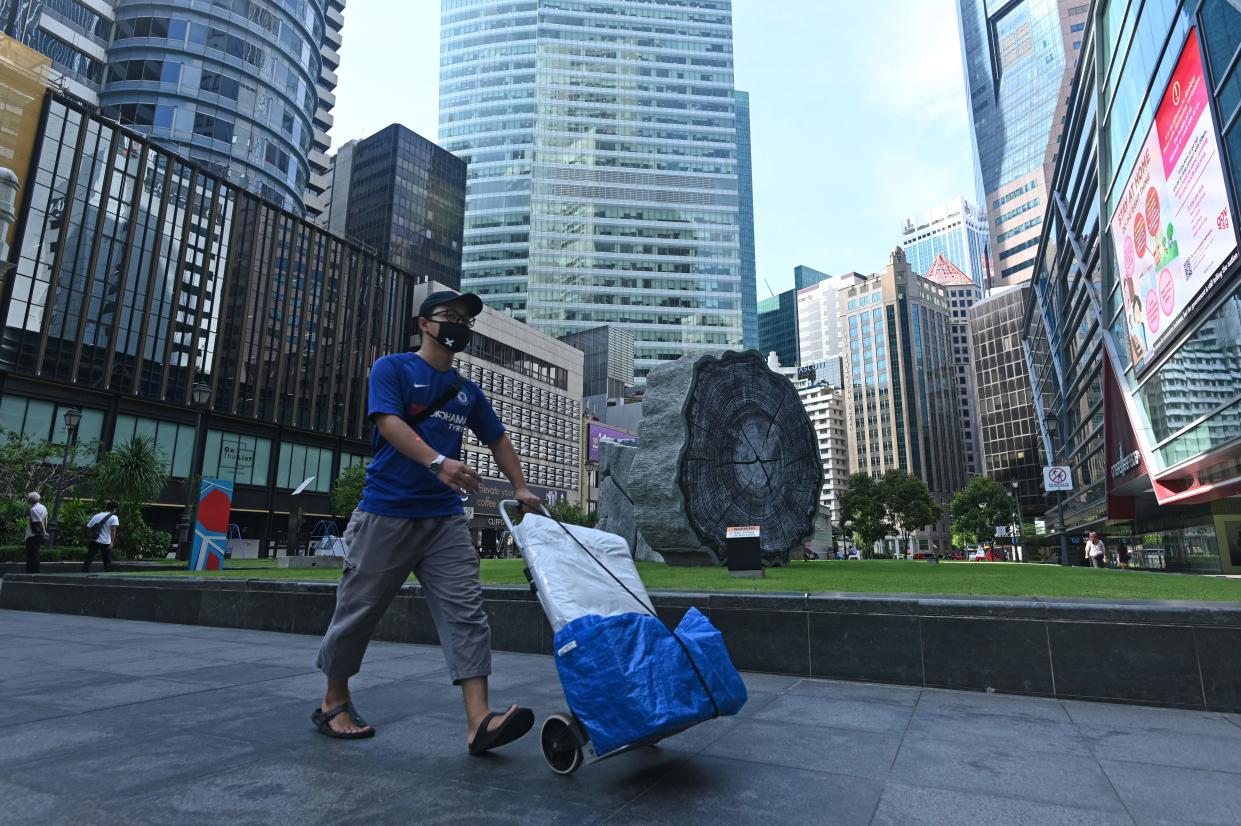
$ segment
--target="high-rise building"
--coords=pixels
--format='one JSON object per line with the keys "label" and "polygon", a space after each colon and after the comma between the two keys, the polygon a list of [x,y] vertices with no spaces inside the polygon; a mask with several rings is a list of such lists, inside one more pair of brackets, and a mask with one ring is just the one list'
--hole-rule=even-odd
{"label": "high-rise building", "polygon": [[1241,145],[1241,107],[1229,84],[1241,45],[1241,10],[1226,0],[1191,3],[1151,0],[1141,5],[1101,0],[1094,4],[1069,102],[1064,145],[1052,181],[1053,198],[1038,250],[1038,265],[1025,310],[1023,335],[1041,441],[1051,464],[1069,466],[1072,489],[1045,515],[1052,532],[1076,535],[1097,529],[1116,546],[1125,543],[1131,567],[1241,573],[1241,398],[1241,280],[1235,206],[1241,193],[1241,158],[1227,148]]}
{"label": "high-rise building", "polygon": [[817,379],[795,381],[803,405],[810,418],[816,434],[823,468],[823,483],[819,503],[830,512],[832,525],[840,525],[840,498],[847,487],[849,475],[849,460],[844,399],[844,392],[839,386]]}
{"label": "high-rise building", "polygon": [[804,265],[794,267],[794,288],[764,299],[758,303],[758,319],[759,351],[765,355],[775,351],[781,364],[790,367],[795,367],[801,363],[798,309],[798,292],[831,277],[827,274]]}
{"label": "high-rise building", "polygon": [[973,205],[963,198],[957,198],[943,205],[931,209],[915,218],[906,219],[900,243],[913,270],[925,276],[929,272],[937,257],[942,255],[984,291],[988,282],[990,237],[985,211]]}
{"label": "high-rise building", "polygon": [[983,456],[981,447],[973,347],[971,343],[970,310],[981,298],[982,288],[941,254],[935,258],[925,277],[944,288],[948,296],[952,326],[952,348],[959,416],[967,476],[971,478],[984,472]]}
{"label": "high-rise building", "polygon": [[469,162],[463,284],[493,306],[555,336],[606,324],[627,329],[635,338],[635,371],[640,380],[655,366],[686,354],[730,350],[742,345],[744,289],[742,284],[740,188],[730,0],[609,0],[584,9],[578,0],[533,0],[516,4],[482,0],[443,0],[441,23],[440,144]]}
{"label": "high-rise building", "polygon": [[749,92],[735,91],[737,146],[737,165],[739,208],[739,225],[742,303],[743,345],[745,349],[758,348],[757,293],[757,278],[754,215]]}
{"label": "high-rise building", "polygon": [[1010,285],[996,290],[974,305],[969,315],[978,398],[978,424],[981,428],[984,473],[1016,496],[1023,514],[1041,517],[1047,506],[1041,470],[1045,463],[1039,444],[1039,423],[1031,392],[1028,368],[1022,347],[1020,330],[1029,297],[1029,285]]}
{"label": "high-rise building", "polygon": [[[1060,145],[1068,91],[1088,17],[1086,0],[1016,0],[1001,3],[990,0],[957,0],[977,183],[977,197],[990,219],[991,287],[1028,281],[1034,273],[1034,258],[1044,214],[1049,204],[1049,182]],[[968,272],[966,264],[948,257]]]}
{"label": "high-rise building", "polygon": [[48,79],[63,92],[92,105],[97,105],[99,92],[104,82],[108,59],[108,49],[113,33],[116,0],[0,0],[0,29],[7,35],[51,58],[53,62]]}
{"label": "high-rise building", "polygon": [[634,341],[632,335],[620,328],[609,326],[603,326],[562,336],[560,340],[584,352],[584,376],[582,398],[600,396],[606,399],[622,399],[626,387],[633,386],[634,374]]}
{"label": "high-rise building", "polygon": [[53,58],[53,80],[66,93],[195,160],[203,162],[226,179],[288,209],[303,212],[311,188],[312,156],[316,172],[326,160],[341,32],[343,0],[311,0],[278,3],[267,0],[219,0],[196,4],[163,0],[6,0],[0,4],[0,22],[6,33]]}
{"label": "high-rise building", "polygon": [[841,345],[839,333],[839,311],[837,299],[840,287],[861,282],[866,277],[856,272],[851,272],[839,276],[831,277],[797,290],[797,311],[798,355],[800,364],[812,364],[841,357]]}
{"label": "high-rise building", "polygon": [[313,140],[309,156],[310,174],[304,199],[307,216],[317,221],[327,207],[323,192],[329,183],[331,160],[327,154],[331,145],[330,130],[335,122],[332,112],[336,102],[335,89],[337,85],[340,62],[339,51],[342,44],[343,16],[346,0],[326,0],[324,36],[320,51],[321,66],[317,87],[317,105],[315,110]]}
{"label": "high-rise building", "polygon": [[354,153],[358,143],[356,139],[343,143],[333,155],[328,158],[327,169],[320,182],[322,189],[319,199],[320,210],[315,218],[316,222],[338,235],[344,236],[346,232]]}
{"label": "high-rise building", "polygon": [[[333,182],[327,216],[337,213],[337,201],[346,200],[345,234],[377,250],[380,256],[398,267],[456,289],[460,286],[466,171],[464,161],[400,124],[393,124],[352,146],[343,158],[336,159],[342,176],[339,187]],[[342,167],[351,159],[350,171],[346,175]]]}
{"label": "high-rise building", "polygon": [[[899,247],[894,250],[884,272],[839,290],[842,335],[847,335],[848,347],[844,361],[844,383],[850,469],[877,477],[893,468],[918,476],[943,505],[964,485],[965,471],[951,339],[952,323],[948,294],[945,288],[914,273]],[[922,551],[938,544],[940,551],[948,549],[951,538],[946,519],[913,537]]]}

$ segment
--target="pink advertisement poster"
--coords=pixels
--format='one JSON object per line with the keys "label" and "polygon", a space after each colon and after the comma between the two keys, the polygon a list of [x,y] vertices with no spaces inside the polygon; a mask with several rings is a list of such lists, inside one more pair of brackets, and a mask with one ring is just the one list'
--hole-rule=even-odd
{"label": "pink advertisement poster", "polygon": [[1179,59],[1110,225],[1120,278],[1128,336],[1127,346],[1134,366],[1140,367],[1161,341],[1167,341],[1194,300],[1236,250],[1236,236],[1226,194],[1225,183],[1196,30],[1192,31]]}

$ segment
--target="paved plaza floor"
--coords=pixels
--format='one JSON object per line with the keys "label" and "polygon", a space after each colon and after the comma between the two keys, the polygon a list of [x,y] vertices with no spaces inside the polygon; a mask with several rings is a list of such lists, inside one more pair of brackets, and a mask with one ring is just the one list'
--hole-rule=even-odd
{"label": "paved plaza floor", "polygon": [[[746,674],[751,699],[739,717],[707,722],[661,744],[583,768],[567,779],[548,770],[534,734],[488,757],[467,757],[459,691],[449,684],[438,648],[376,642],[355,685],[355,703],[378,730],[376,738],[355,742],[330,740],[314,732],[308,719],[323,686],[313,664],[317,637],[0,611],[0,682],[6,722],[0,729],[0,823],[253,824],[283,823],[764,824],[1019,824],[1241,823],[1241,716]],[[492,705],[516,701],[533,707],[540,718],[565,706],[549,657],[496,654]]]}

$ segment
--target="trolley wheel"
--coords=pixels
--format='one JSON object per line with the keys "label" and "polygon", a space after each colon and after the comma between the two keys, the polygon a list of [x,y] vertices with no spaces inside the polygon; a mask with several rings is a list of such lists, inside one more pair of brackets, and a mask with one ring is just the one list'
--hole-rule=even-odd
{"label": "trolley wheel", "polygon": [[578,725],[571,716],[564,714],[553,714],[546,719],[541,729],[541,743],[543,754],[550,768],[555,772],[562,775],[573,774],[583,763],[583,754],[578,733]]}

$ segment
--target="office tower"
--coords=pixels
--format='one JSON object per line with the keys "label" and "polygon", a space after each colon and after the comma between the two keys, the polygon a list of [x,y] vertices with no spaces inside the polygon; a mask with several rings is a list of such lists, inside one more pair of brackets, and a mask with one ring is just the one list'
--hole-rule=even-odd
{"label": "office tower", "polygon": [[957,198],[906,221],[900,242],[913,271],[926,276],[939,255],[943,256],[985,291],[988,279],[990,236],[985,211],[973,205],[963,198]]}
{"label": "office tower", "polygon": [[1016,0],[999,4],[990,0],[958,0],[958,12],[979,200],[990,221],[991,280],[988,288],[1027,281],[1032,275],[1043,216],[1049,204],[1049,182],[1060,145],[1068,93],[1088,15],[1087,0]]}
{"label": "office tower", "polygon": [[795,382],[803,405],[810,418],[816,434],[823,470],[823,483],[819,503],[829,510],[832,526],[840,526],[840,510],[839,499],[847,487],[849,475],[848,444],[843,389],[817,377],[812,379],[803,379]]}
{"label": "office tower", "polygon": [[981,449],[974,355],[974,348],[971,342],[970,309],[981,299],[982,288],[942,255],[938,255],[924,276],[947,290],[952,324],[952,347],[958,403],[958,410],[963,443],[967,476],[972,478],[985,472]]}
{"label": "office tower", "polygon": [[[847,336],[848,346],[844,362],[845,412],[847,416],[850,469],[877,477],[893,468],[921,478],[938,501],[945,504],[965,482],[965,470],[951,341],[952,320],[947,289],[912,272],[899,246],[893,251],[885,271],[839,290],[842,336]],[[951,541],[947,520],[913,537],[924,551],[934,544],[945,550]]]}
{"label": "office tower", "polygon": [[339,162],[342,166],[352,159],[348,174],[341,169],[341,186],[333,185],[327,215],[338,214],[337,203],[346,200],[345,234],[375,249],[380,257],[401,268],[457,290],[460,284],[466,174],[464,161],[401,125],[393,124],[354,145]]}
{"label": "office tower", "polygon": [[66,93],[214,170],[232,184],[244,187],[285,208],[303,212],[311,173],[311,155],[325,160],[341,25],[342,0],[310,0],[287,4],[255,0],[223,0],[192,4],[170,0],[7,0],[0,7],[0,20],[6,33],[53,58],[53,81]]}
{"label": "office tower", "polygon": [[978,403],[977,425],[981,428],[982,462],[985,474],[1008,489],[1018,500],[1024,514],[1041,514],[1046,509],[1047,499],[1042,489],[1041,469],[1044,463],[1039,444],[1039,424],[1031,393],[1029,374],[1019,335],[1029,295],[1028,285],[1011,285],[996,290],[976,303],[969,312],[968,323],[972,345]]}
{"label": "office tower", "polygon": [[841,357],[841,350],[839,331],[839,310],[837,300],[838,289],[865,280],[865,276],[855,271],[838,276],[831,277],[797,290],[797,323],[799,364],[812,364]]}
{"label": "office tower", "polygon": [[737,166],[739,205],[739,225],[743,329],[743,348],[748,349],[757,348],[758,343],[756,254],[754,228],[753,182],[751,152],[749,92],[735,91],[737,146]]}
{"label": "office tower", "polygon": [[664,3],[612,0],[582,10],[567,0],[536,0],[516,4],[482,0],[444,0],[441,19],[440,144],[469,162],[463,283],[491,305],[555,336],[606,324],[627,329],[635,338],[635,371],[640,381],[653,366],[684,355],[738,348],[743,337],[740,189],[730,0],[670,0]]}
{"label": "office tower", "polygon": [[634,341],[631,334],[617,327],[603,326],[562,336],[560,340],[582,351],[584,356],[583,398],[601,396],[607,399],[618,399],[623,397],[625,388],[633,385],[634,369]]}
{"label": "office tower", "polygon": [[1130,548],[1130,565],[1147,569],[1240,573],[1241,487],[1241,277],[1234,206],[1241,191],[1241,159],[1227,148],[1241,145],[1241,108],[1230,84],[1241,35],[1241,10],[1225,0],[1186,4],[1165,0],[1142,3],[1095,2],[1070,98],[1064,143],[1051,180],[1054,206],[1048,211],[1021,337],[1033,383],[1039,436],[1051,464],[1069,466],[1072,490],[1063,494],[1062,507],[1048,507],[1044,516],[1051,532],[1078,535],[1094,528]]}
{"label": "office tower", "polygon": [[758,321],[759,351],[765,356],[773,352],[777,354],[781,365],[785,367],[795,367],[801,363],[798,311],[798,291],[830,278],[828,274],[803,265],[794,268],[794,288],[758,301]]}
{"label": "office tower", "polygon": [[313,140],[309,156],[310,176],[304,196],[307,217],[318,221],[326,207],[324,192],[329,182],[331,159],[326,155],[331,145],[329,131],[334,124],[333,109],[336,103],[335,89],[337,85],[340,62],[339,51],[342,44],[343,16],[346,0],[327,0],[324,22],[324,36],[320,51],[321,65],[317,86],[317,101],[313,125]]}

